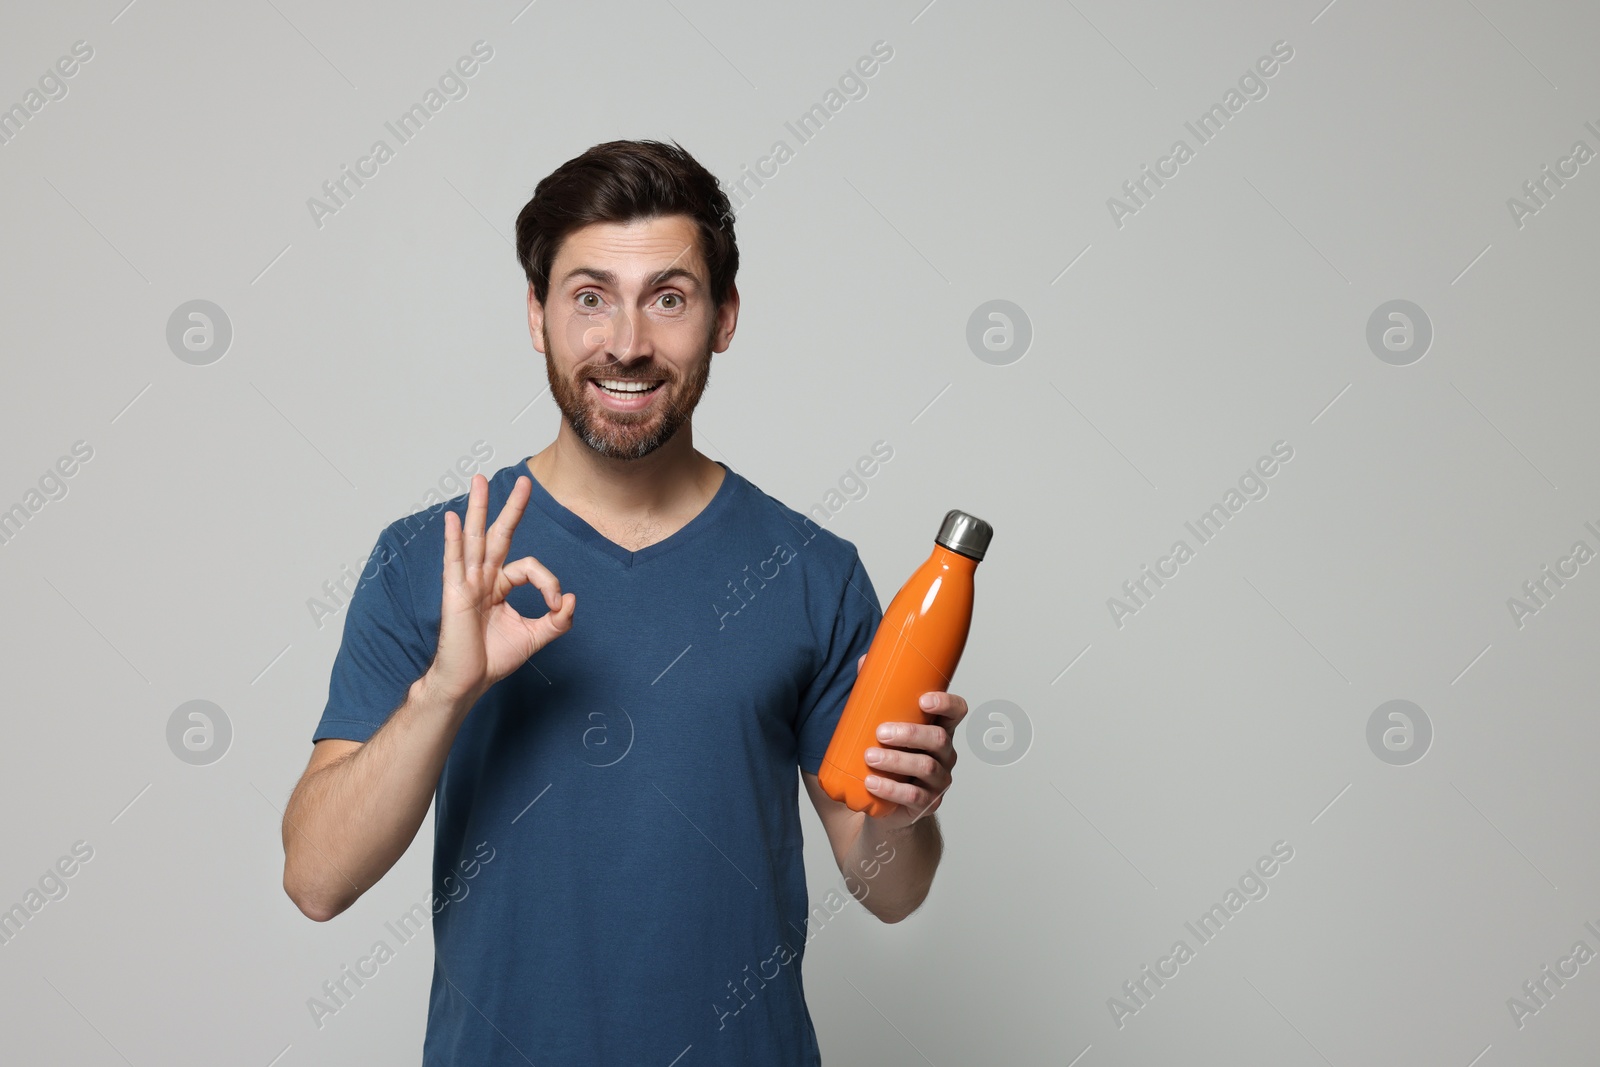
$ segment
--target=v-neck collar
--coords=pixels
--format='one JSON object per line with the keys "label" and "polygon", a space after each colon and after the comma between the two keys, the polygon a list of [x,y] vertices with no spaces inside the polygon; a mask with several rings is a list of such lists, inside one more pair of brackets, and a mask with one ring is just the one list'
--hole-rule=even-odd
{"label": "v-neck collar", "polygon": [[533,474],[527,463],[530,455],[513,467],[513,485],[517,476],[528,476],[532,484],[530,501],[579,541],[628,569],[659,557],[694,539],[713,524],[737,491],[738,475],[722,461],[715,460],[724,470],[724,476],[712,499],[687,523],[667,537],[638,550],[629,550],[606,537],[581,517],[556,500]]}

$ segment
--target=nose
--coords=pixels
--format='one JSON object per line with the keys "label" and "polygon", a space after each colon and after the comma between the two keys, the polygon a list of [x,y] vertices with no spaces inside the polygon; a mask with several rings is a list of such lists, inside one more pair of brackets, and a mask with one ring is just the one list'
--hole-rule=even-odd
{"label": "nose", "polygon": [[586,340],[592,340],[594,345],[619,362],[653,355],[653,341],[647,316],[639,311],[623,307],[618,309],[601,324],[591,327],[586,333]]}

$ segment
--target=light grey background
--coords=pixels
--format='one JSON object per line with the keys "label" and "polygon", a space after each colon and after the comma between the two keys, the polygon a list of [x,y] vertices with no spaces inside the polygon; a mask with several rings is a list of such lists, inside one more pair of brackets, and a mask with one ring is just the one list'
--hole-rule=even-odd
{"label": "light grey background", "polygon": [[[1600,550],[1593,316],[1600,163],[1589,163],[1519,228],[1506,202],[1580,140],[1600,150],[1595,8],[1575,3],[934,3],[324,4],[112,1],[8,10],[0,40],[0,106],[15,103],[80,39],[94,54],[0,151],[6,266],[1,508],[11,508],[81,439],[94,454],[0,551],[6,690],[0,907],[15,904],[80,839],[95,853],[0,952],[6,1060],[90,1065],[410,1063],[420,1059],[432,945],[412,943],[319,1029],[306,1003],[428,890],[432,818],[396,869],[335,922],[311,924],[281,892],[280,810],[307,758],[344,616],[316,627],[306,606],[482,439],[496,469],[547,444],[557,420],[526,325],[512,221],[540,177],[594,143],[625,137],[675,138],[727,183],[784,139],[795,154],[738,212],[743,318],[695,419],[696,444],[801,511],[818,502],[879,439],[895,454],[828,526],[857,544],[884,602],[925,555],[940,516],[960,506],[996,526],[956,692],[1023,708],[1034,734],[1024,759],[1002,767],[976,759],[969,735],[940,816],[949,849],[927,903],[902,925],[884,926],[853,904],[819,931],[805,957],[810,1005],[829,1064],[1574,1064],[1592,1062],[1600,1032],[1600,963],[1588,963],[1519,1027],[1507,1002],[1600,924],[1594,688],[1600,564],[1590,563],[1519,627],[1507,601],[1580,540]],[[336,215],[314,225],[306,203],[480,39],[494,56]],[[233,326],[231,348],[207,367],[180,361],[165,341],[169,315],[195,298],[217,303]],[[1393,698],[1417,703],[1435,731],[1422,760],[1395,767],[1368,748],[1368,717]],[[1420,305],[1435,333],[1425,357],[1396,367],[1368,348],[1367,319],[1391,299]],[[195,767],[168,750],[168,718],[197,698],[222,707],[233,733],[223,759]],[[995,366],[967,346],[968,317],[997,298],[1024,309],[1034,336],[1021,360]],[[1209,945],[1185,930],[1279,840],[1295,853]],[[1208,545],[1185,530],[1279,440],[1294,454]],[[786,129],[881,39],[894,54],[807,144]],[[1281,40],[1294,53],[1208,145],[1186,130]],[[1182,937],[1196,954],[1120,1028],[1107,1001]],[[1106,203],[1182,137],[1196,155],[1120,227]],[[1196,555],[1120,627],[1106,603],[1182,537]],[[809,811],[807,857],[813,901],[843,884]]]}

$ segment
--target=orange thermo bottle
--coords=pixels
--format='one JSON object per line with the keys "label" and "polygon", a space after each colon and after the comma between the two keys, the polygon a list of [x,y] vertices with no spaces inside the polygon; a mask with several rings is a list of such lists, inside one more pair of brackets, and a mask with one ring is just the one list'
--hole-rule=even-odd
{"label": "orange thermo bottle", "polygon": [[877,728],[885,721],[928,723],[918,703],[923,693],[947,690],[966,643],[972,616],[975,568],[984,555],[994,532],[989,523],[957,509],[948,512],[935,539],[934,551],[893,597],[877,629],[822,762],[818,776],[825,793],[853,810],[881,817],[896,806],[868,792],[864,781],[870,773],[897,780],[903,777],[869,769],[865,759],[866,749],[878,745]]}

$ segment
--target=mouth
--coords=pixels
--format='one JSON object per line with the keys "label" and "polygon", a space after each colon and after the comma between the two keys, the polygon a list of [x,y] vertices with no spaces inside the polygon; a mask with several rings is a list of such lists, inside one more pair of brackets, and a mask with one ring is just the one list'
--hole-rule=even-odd
{"label": "mouth", "polygon": [[586,382],[596,390],[607,406],[619,410],[636,410],[647,406],[664,382],[659,380],[620,379],[615,378],[589,378]]}

